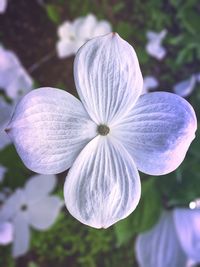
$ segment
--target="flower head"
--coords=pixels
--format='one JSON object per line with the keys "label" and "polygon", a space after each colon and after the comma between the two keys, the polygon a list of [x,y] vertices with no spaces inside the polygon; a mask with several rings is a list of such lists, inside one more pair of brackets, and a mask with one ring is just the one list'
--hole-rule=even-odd
{"label": "flower head", "polygon": [[57,44],[57,48],[58,56],[61,58],[68,57],[75,54],[82,45],[87,41],[92,38],[97,36],[106,34],[111,32],[112,30],[110,23],[104,20],[98,21],[97,21],[96,17],[92,14],[90,14],[85,17],[78,18],[76,19],[72,22],[67,21],[62,24],[58,29],[58,35],[60,39],[59,40]]}
{"label": "flower head", "polygon": [[23,189],[17,189],[4,203],[0,212],[0,222],[8,221],[12,222],[14,230],[13,251],[13,256],[17,257],[27,252],[29,246],[30,234],[30,226],[38,230],[42,230],[47,229],[54,223],[63,204],[59,197],[53,196],[49,196],[49,193],[54,189],[56,182],[55,176],[51,175],[46,176],[42,175],[37,175],[28,180],[28,181]]}
{"label": "flower head", "polygon": [[143,86],[143,81],[137,57],[133,48],[116,33],[112,33],[107,35],[90,40],[79,50],[76,56],[74,66],[74,74],[77,91],[82,102],[63,90],[48,88],[41,88],[33,91],[24,97],[17,107],[11,121],[6,130],[13,141],[19,154],[27,167],[37,172],[48,174],[61,172],[71,167],[66,180],[64,188],[65,203],[70,213],[82,223],[98,228],[103,227],[105,228],[126,217],[135,209],[139,201],[141,188],[138,169],[148,174],[161,175],[172,171],[178,167],[184,158],[188,148],[195,135],[197,123],[195,114],[190,104],[180,97],[174,94],[159,92],[141,95]]}
{"label": "flower head", "polygon": [[199,229],[200,221],[200,210],[180,209],[178,208],[173,211],[164,211],[161,216],[158,223],[150,230],[146,232],[139,235],[136,241],[136,253],[137,259],[141,267],[177,267],[181,266],[186,267],[191,266],[191,263],[195,263],[200,262],[200,227]]}
{"label": "flower head", "polygon": [[166,37],[167,32],[164,28],[160,33],[153,32],[151,31],[147,32],[147,36],[148,42],[146,48],[147,53],[153,57],[154,57],[159,60],[161,60],[165,57],[166,53],[166,49],[163,47],[162,46],[162,42],[165,37]]}

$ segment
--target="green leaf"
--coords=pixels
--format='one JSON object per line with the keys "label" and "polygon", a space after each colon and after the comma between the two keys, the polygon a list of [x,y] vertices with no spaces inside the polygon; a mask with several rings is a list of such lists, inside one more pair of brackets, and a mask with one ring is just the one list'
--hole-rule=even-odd
{"label": "green leaf", "polygon": [[113,13],[115,14],[120,12],[120,10],[121,12],[123,8],[124,10],[125,4],[122,2],[118,2],[120,3],[115,4],[112,8]]}
{"label": "green leaf", "polygon": [[131,239],[136,233],[139,233],[147,230],[151,228],[157,221],[161,212],[162,208],[160,195],[156,185],[156,178],[152,177],[142,183],[142,194],[141,199],[137,208],[129,217],[119,222],[115,225],[115,231],[118,245],[121,245],[125,243]]}
{"label": "green leaf", "polygon": [[48,16],[51,21],[57,24],[59,24],[61,20],[60,17],[59,10],[58,12],[58,7],[54,5],[50,4],[47,4],[46,7],[46,11]]}
{"label": "green leaf", "polygon": [[117,24],[116,30],[122,38],[127,39],[131,36],[132,32],[132,25],[127,22],[121,21]]}
{"label": "green leaf", "polygon": [[3,184],[3,186],[5,185],[14,189],[15,188],[19,186],[22,186],[27,178],[31,175],[32,172],[27,169],[22,162],[17,153],[13,145],[10,145],[0,151],[0,164],[6,167],[8,169],[7,170]]}

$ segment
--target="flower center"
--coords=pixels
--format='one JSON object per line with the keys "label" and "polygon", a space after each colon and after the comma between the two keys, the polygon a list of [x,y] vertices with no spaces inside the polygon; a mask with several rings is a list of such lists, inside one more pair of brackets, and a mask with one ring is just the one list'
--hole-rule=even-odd
{"label": "flower center", "polygon": [[21,210],[24,211],[26,211],[28,207],[26,206],[28,205],[24,204],[21,206]]}
{"label": "flower center", "polygon": [[108,126],[104,124],[100,124],[97,129],[98,133],[103,136],[109,135],[107,134],[111,131],[110,130]]}

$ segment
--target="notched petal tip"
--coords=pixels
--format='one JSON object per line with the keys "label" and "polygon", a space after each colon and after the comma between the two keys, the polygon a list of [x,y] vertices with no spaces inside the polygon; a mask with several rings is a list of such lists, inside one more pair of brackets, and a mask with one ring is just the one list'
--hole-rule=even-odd
{"label": "notched petal tip", "polygon": [[7,128],[3,130],[8,134],[10,133],[11,129],[12,128]]}
{"label": "notched petal tip", "polygon": [[[90,116],[97,124],[102,123],[106,123],[115,121],[120,117],[121,117],[134,105],[142,91],[143,85],[143,80],[137,56],[133,47],[116,33],[112,32],[103,36],[99,36],[90,40],[81,47],[76,55],[74,63],[74,77],[77,90],[83,104]],[[98,100],[100,96],[101,101]]]}
{"label": "notched petal tip", "polygon": [[139,202],[141,191],[141,186],[138,172],[133,161],[121,144],[116,141],[109,141],[104,138],[96,137],[84,148],[70,170],[65,182],[64,191],[65,204],[71,215],[82,223],[98,229],[102,228],[106,229],[118,221],[127,217],[130,213],[134,211]]}

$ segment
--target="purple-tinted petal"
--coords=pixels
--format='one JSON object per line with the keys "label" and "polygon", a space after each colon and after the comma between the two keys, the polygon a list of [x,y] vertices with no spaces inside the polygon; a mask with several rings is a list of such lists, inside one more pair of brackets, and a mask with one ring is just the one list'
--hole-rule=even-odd
{"label": "purple-tinted petal", "polygon": [[121,140],[133,158],[139,170],[145,173],[153,175],[161,175],[166,174],[176,169],[181,164],[192,141],[194,139],[197,126],[196,116],[192,107],[186,100],[174,94],[163,92],[157,92],[153,93],[145,94],[141,96],[129,114],[119,121],[113,128],[112,134]]}
{"label": "purple-tinted petal", "polygon": [[174,218],[177,234],[180,241],[182,247],[188,257],[189,258],[194,260],[195,261],[200,262],[200,210],[196,209],[192,210],[183,208],[181,210],[180,208],[174,210]]}
{"label": "purple-tinted petal", "polygon": [[84,224],[97,228],[106,228],[118,221],[128,216],[137,206],[140,196],[140,181],[137,169],[133,161],[130,156],[121,144],[114,139],[98,136],[89,143],[82,151],[71,168],[65,182],[64,191],[65,202],[68,210],[74,217]]}
{"label": "purple-tinted petal", "polygon": [[74,66],[74,71],[75,81],[79,96],[90,116],[97,124],[109,123],[124,115],[135,103],[142,91],[143,81],[137,57],[133,48],[116,33],[112,33],[107,35],[95,38],[89,41],[83,46],[81,47],[76,56]]}
{"label": "purple-tinted petal", "polygon": [[53,174],[61,172],[69,168],[72,164],[74,160],[83,148],[96,134],[96,126],[89,118],[80,101],[68,93],[62,90],[51,88],[41,88],[31,92],[25,96],[17,106],[12,119],[6,130],[14,143],[18,153],[27,167],[36,172],[46,174]]}
{"label": "purple-tinted petal", "polygon": [[150,230],[139,235],[136,241],[136,256],[140,267],[184,267],[186,263],[186,257],[180,246],[179,241],[177,237],[172,214],[171,212],[164,212],[161,217],[158,223]]}

